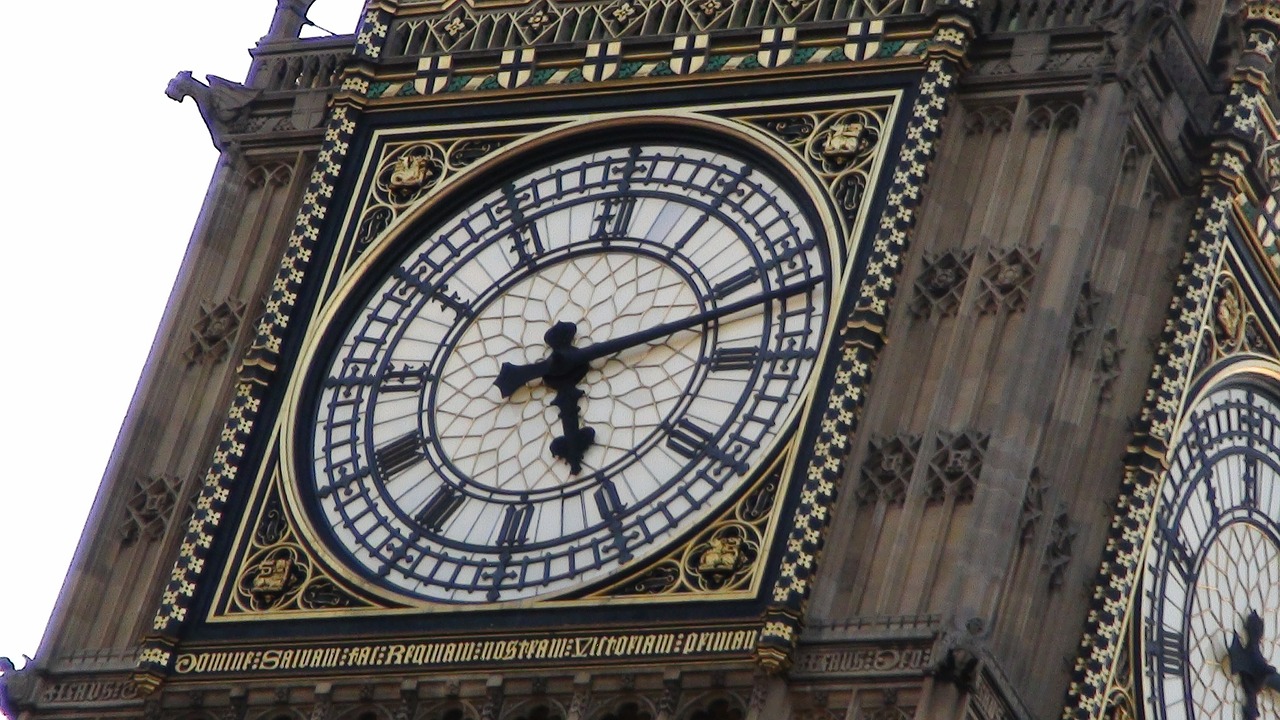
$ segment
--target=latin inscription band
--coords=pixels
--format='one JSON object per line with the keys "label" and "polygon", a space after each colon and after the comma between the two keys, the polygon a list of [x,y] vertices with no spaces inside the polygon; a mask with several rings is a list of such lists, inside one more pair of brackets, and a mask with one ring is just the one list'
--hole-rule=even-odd
{"label": "latin inscription band", "polygon": [[929,648],[892,646],[888,647],[845,648],[826,650],[809,650],[800,652],[795,660],[793,672],[797,674],[835,675],[895,674],[905,672],[923,671],[930,665],[931,653]]}
{"label": "latin inscription band", "polygon": [[645,633],[596,636],[578,636],[523,639],[397,643],[352,646],[332,645],[298,648],[207,651],[178,654],[174,669],[179,675],[193,675],[258,671],[307,671],[333,669],[454,667],[492,662],[570,661],[613,658],[632,659],[686,655],[712,655],[750,653],[756,646],[758,629],[697,632]]}

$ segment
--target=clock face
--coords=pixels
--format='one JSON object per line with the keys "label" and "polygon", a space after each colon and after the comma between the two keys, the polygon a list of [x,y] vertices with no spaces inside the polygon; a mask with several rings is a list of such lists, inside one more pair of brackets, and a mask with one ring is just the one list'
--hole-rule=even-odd
{"label": "clock face", "polygon": [[1234,387],[1210,393],[1193,411],[1161,491],[1154,534],[1144,573],[1143,645],[1148,716],[1165,720],[1246,720],[1250,717],[1277,717],[1280,712],[1280,679],[1270,667],[1280,661],[1280,406],[1270,397],[1250,387]]}
{"label": "clock face", "polygon": [[513,177],[439,223],[400,235],[395,265],[357,284],[336,311],[327,346],[314,356],[309,404],[302,409],[303,492],[314,498],[317,518],[351,567],[382,587],[425,600],[460,603],[509,601],[564,593],[602,579],[661,550],[739,494],[791,430],[823,347],[832,293],[833,252],[806,198],[747,158],[700,147],[638,143],[582,153]]}

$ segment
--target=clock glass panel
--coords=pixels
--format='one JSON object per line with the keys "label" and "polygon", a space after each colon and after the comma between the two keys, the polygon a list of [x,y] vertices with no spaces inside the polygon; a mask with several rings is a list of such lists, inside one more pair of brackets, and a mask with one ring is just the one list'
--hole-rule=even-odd
{"label": "clock glass panel", "polygon": [[1145,565],[1142,627],[1148,715],[1163,720],[1242,720],[1250,710],[1262,714],[1251,717],[1278,717],[1280,678],[1270,666],[1280,660],[1280,408],[1270,396],[1250,387],[1233,387],[1211,393],[1193,409],[1162,486],[1152,544]]}
{"label": "clock glass panel", "polygon": [[318,518],[350,565],[383,588],[441,603],[498,602],[561,594],[600,580],[663,549],[736,497],[776,452],[792,427],[819,359],[832,301],[834,252],[807,197],[756,162],[719,149],[637,142],[578,154],[511,177],[430,228],[414,228],[396,238],[399,261],[344,293],[326,346],[313,359],[311,404],[304,409],[304,492],[315,498]]}

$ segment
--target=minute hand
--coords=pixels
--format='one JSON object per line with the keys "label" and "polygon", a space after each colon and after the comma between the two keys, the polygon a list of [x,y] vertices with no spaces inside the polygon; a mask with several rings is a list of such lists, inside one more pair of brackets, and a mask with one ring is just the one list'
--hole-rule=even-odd
{"label": "minute hand", "polygon": [[725,305],[710,309],[686,318],[660,324],[637,332],[597,343],[580,349],[570,350],[575,361],[588,362],[620,352],[631,347],[649,342],[680,331],[690,329],[741,311],[773,300],[789,297],[812,289],[821,283],[820,278],[812,278],[803,282],[785,286]]}

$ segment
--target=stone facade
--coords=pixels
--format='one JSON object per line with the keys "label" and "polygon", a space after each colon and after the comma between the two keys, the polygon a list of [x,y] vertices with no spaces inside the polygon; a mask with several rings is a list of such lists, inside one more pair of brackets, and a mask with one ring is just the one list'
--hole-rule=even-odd
{"label": "stone facade", "polygon": [[[1276,146],[1273,78],[1280,7],[1261,0],[1227,12],[1221,2],[1174,7],[1162,2],[896,2],[716,0],[373,4],[355,36],[302,42],[292,20],[308,3],[284,1],[244,84],[174,78],[172,97],[194,97],[222,157],[153,352],[41,649],[32,666],[3,673],[4,694],[18,718],[534,720],[935,720],[1132,717],[1136,689],[1130,635],[1142,544],[1151,520],[1151,499],[1191,389],[1237,357],[1274,357]],[[585,121],[622,128],[663,113],[756,139],[808,171],[849,251],[848,295],[789,485],[771,476],[714,522],[756,532],[758,552],[708,583],[692,565],[714,565],[747,537],[708,530],[593,601],[627,609],[603,627],[539,627],[523,636],[465,639],[413,626],[413,607],[380,601],[331,571],[289,516],[290,495],[272,475],[290,377],[322,296],[390,229],[515,146],[549,144]],[[699,606],[675,630],[644,602]],[[753,601],[752,617],[730,626],[715,609]],[[401,624],[393,637],[378,634],[381,615]],[[236,590],[241,569],[264,579]],[[312,590],[283,598],[290,581]],[[297,554],[266,556],[290,542]]]}

